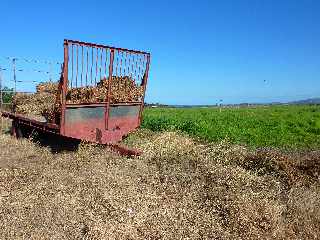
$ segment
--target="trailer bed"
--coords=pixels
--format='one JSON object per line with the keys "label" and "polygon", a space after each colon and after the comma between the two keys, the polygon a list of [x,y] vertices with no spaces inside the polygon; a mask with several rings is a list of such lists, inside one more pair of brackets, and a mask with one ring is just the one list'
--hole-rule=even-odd
{"label": "trailer bed", "polygon": [[28,117],[24,115],[10,112],[6,111],[1,111],[1,116],[13,120],[14,124],[22,125],[27,126],[38,129],[44,131],[52,133],[59,134],[59,129],[60,129],[58,125],[50,123],[38,121],[34,119]]}

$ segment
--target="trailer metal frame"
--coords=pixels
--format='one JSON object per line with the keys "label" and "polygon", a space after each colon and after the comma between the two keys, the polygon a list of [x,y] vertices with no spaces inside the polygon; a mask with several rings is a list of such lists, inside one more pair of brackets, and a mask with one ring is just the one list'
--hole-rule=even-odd
{"label": "trailer metal frame", "polygon": [[[101,144],[112,145],[114,149],[121,153],[128,155],[139,155],[139,151],[131,150],[123,146],[117,144],[122,138],[140,126],[142,121],[142,113],[144,106],[145,92],[148,79],[150,62],[150,53],[141,51],[126,49],[79,41],[65,39],[63,44],[64,50],[64,61],[62,67],[62,71],[59,83],[59,89],[56,98],[56,104],[60,106],[59,116],[51,122],[42,122],[17,113],[1,110],[1,116],[12,120],[13,134],[16,134],[17,128],[21,125],[27,126],[34,129],[76,139],[84,140]],[[101,80],[103,68],[104,70],[104,77],[108,79],[108,87],[106,96],[104,101],[75,103],[67,102],[67,95],[68,89],[73,88],[91,86],[97,86],[97,78]],[[114,76],[123,77],[127,76],[142,87],[143,91],[140,101],[133,101],[113,103],[110,101],[112,93],[111,88],[111,83]]]}

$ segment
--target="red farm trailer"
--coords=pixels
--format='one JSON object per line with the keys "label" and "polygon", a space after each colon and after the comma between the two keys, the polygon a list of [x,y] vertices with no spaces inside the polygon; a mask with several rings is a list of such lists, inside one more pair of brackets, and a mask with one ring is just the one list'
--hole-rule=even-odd
{"label": "red farm trailer", "polygon": [[[135,154],[135,152],[120,146],[116,144],[125,136],[139,127],[141,123],[144,104],[144,99],[148,76],[150,61],[150,53],[139,51],[71,40],[64,40],[64,58],[58,90],[56,97],[56,103],[60,106],[58,115],[51,121],[39,121],[11,111],[1,111],[1,116],[12,119],[12,132],[15,136],[21,126],[26,127],[40,131],[52,133],[66,137],[95,143],[111,145],[121,152],[127,154]],[[143,88],[143,93],[141,97],[138,101],[132,101],[112,103],[110,100],[113,93],[111,86],[113,77],[124,77],[127,76],[134,80],[135,84]],[[72,102],[66,100],[67,91],[73,88],[90,87],[96,87],[98,83],[102,78],[108,79],[108,84],[105,98],[103,101],[89,102],[82,101]]]}

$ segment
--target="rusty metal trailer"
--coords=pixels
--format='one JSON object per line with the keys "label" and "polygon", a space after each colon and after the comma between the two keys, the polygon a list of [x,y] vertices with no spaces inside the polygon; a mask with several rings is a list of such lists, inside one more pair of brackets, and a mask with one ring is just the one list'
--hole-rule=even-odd
{"label": "rusty metal trailer", "polygon": [[[125,153],[133,153],[129,149],[123,148],[116,144],[125,136],[139,127],[141,123],[145,92],[148,79],[150,60],[150,53],[90,43],[71,40],[64,40],[64,58],[61,75],[59,83],[59,89],[56,98],[56,102],[60,107],[59,113],[52,122],[41,122],[17,113],[6,111],[1,111],[2,116],[12,119],[12,133],[16,135],[20,125],[41,131],[57,134],[65,137],[114,146],[118,150]],[[113,93],[111,89],[111,83],[114,76],[119,77],[130,77],[135,83],[143,89],[143,93],[139,101],[132,101],[112,103],[110,100]],[[108,84],[107,93],[104,101],[90,102],[78,102],[74,103],[66,100],[66,96],[69,89],[85,87],[96,87],[99,81],[104,78],[108,80]]]}

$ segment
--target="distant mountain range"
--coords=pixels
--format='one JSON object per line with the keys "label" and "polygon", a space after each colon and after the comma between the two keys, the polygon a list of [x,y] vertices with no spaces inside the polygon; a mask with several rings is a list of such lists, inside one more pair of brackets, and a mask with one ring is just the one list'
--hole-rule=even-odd
{"label": "distant mountain range", "polygon": [[[250,106],[269,105],[301,105],[316,104],[320,104],[320,98],[312,98],[308,99],[293,101],[285,103],[283,102],[260,103],[249,103],[229,104],[222,104],[222,106],[236,106],[243,107]],[[201,108],[214,107],[219,107],[219,105],[218,104],[212,105],[170,105],[155,103],[156,104],[151,103],[147,103],[144,105],[151,107],[165,107],[184,108],[196,108],[203,107]]]}
{"label": "distant mountain range", "polygon": [[288,103],[291,104],[320,104],[320,98],[311,98],[309,99],[301,100],[290,102]]}

